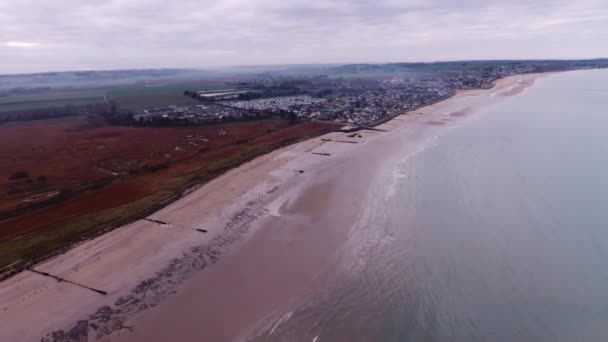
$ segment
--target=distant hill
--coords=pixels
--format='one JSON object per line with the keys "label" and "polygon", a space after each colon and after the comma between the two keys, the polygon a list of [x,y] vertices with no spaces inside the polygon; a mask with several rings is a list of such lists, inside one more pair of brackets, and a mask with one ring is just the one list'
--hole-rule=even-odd
{"label": "distant hill", "polygon": [[487,68],[504,65],[527,65],[542,68],[554,68],[583,67],[587,66],[592,67],[608,67],[608,59],[593,59],[589,60],[498,60],[476,61],[458,61],[419,63],[398,63],[376,64],[349,64],[336,67],[331,70],[333,73],[340,74],[386,73],[406,72],[413,73],[445,72],[450,71],[458,71]]}
{"label": "distant hill", "polygon": [[422,63],[352,64],[341,65],[319,64],[242,66],[202,69],[157,69],[53,72],[32,74],[0,75],[0,96],[15,95],[46,92],[51,88],[85,88],[137,84],[151,84],[162,81],[172,81],[231,78],[236,77],[267,76],[273,77],[280,76],[290,76],[295,77],[325,75],[349,75],[383,73],[431,73],[435,72],[479,69],[508,64],[520,64],[533,65],[539,68],[556,68],[592,66],[597,67],[608,66],[608,59],[595,59],[591,60],[504,60],[436,62]]}
{"label": "distant hill", "polygon": [[0,90],[7,90],[23,88],[39,88],[50,87],[54,88],[77,87],[96,87],[110,85],[132,84],[138,82],[152,81],[157,80],[199,78],[214,74],[212,72],[205,70],[171,69],[147,69],[145,70],[121,70],[99,71],[76,71],[29,74],[5,75],[0,75]]}

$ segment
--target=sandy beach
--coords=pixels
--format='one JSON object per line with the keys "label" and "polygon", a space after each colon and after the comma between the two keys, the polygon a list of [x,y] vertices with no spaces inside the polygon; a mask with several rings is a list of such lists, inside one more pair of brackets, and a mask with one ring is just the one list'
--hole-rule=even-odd
{"label": "sandy beach", "polygon": [[[366,218],[368,205],[377,199],[373,183],[390,175],[391,165],[425,148],[437,136],[474,118],[477,110],[488,107],[523,91],[543,75],[529,74],[500,79],[492,89],[460,91],[449,99],[399,116],[377,127],[379,131],[364,130],[356,133],[332,133],[280,149],[245,164],[208,183],[144,220],[121,227],[34,267],[39,273],[25,271],[0,284],[0,341],[68,341],[72,340],[129,341],[229,341],[250,339],[289,318],[281,314],[306,297],[306,293],[314,279],[332,267],[332,256],[348,238],[351,228]],[[60,281],[44,275],[45,273],[67,280]]]}

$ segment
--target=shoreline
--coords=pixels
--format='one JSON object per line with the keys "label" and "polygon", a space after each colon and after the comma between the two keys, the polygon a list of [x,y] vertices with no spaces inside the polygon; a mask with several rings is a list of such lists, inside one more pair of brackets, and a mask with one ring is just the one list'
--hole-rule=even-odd
{"label": "shoreline", "polygon": [[[88,241],[93,240],[110,232],[118,228],[143,220],[160,211],[173,203],[182,199],[214,179],[220,177],[225,173],[233,169],[237,168],[241,165],[273,151],[282,149],[303,141],[323,137],[324,133],[311,138],[297,139],[292,142],[285,144],[280,144],[269,152],[260,155],[256,155],[244,161],[236,163],[236,166],[229,167],[204,182],[192,185],[180,191],[175,193],[170,197],[140,212],[133,217],[125,220],[119,220],[118,222],[102,226],[91,234],[59,248],[50,253],[44,255],[30,260],[25,260],[23,265],[17,268],[13,268],[14,263],[3,268],[0,272],[0,283],[22,272],[27,271],[39,264],[70,251],[79,245]],[[449,94],[423,105],[415,106],[404,113],[383,118],[377,120],[368,125],[360,126],[356,131],[372,129],[392,120],[397,117],[413,112],[419,109],[431,106],[451,98],[461,91],[491,90],[500,79],[492,81],[492,86],[488,88],[484,88],[459,90],[455,90]],[[340,126],[344,126],[345,124],[331,121],[317,120],[312,120],[315,122],[325,123]],[[19,239],[24,236],[35,234],[35,232],[29,232],[11,239],[14,240]],[[555,72],[544,72],[531,75],[542,75],[551,74]],[[64,120],[69,118],[64,117],[62,118],[56,118],[50,120]],[[528,74],[522,74],[506,77],[523,76]]]}
{"label": "shoreline", "polygon": [[[66,253],[42,262],[36,269],[109,293],[104,296],[67,283],[62,283],[28,272],[22,272],[0,284],[0,319],[13,329],[0,331],[0,338],[15,341],[38,340],[45,335],[49,341],[57,340],[49,333],[56,332],[56,336],[100,338],[104,340],[163,338],[154,328],[163,315],[169,315],[182,304],[186,293],[196,293],[196,284],[205,283],[207,288],[219,291],[228,285],[224,282],[234,275],[227,270],[228,266],[211,268],[205,272],[197,272],[217,262],[221,256],[224,264],[245,269],[241,262],[253,253],[261,254],[257,247],[270,245],[273,236],[267,232],[273,225],[290,223],[281,235],[297,250],[304,252],[322,236],[325,242],[313,259],[300,262],[300,272],[292,271],[294,279],[313,276],[318,272],[309,263],[321,262],[344,237],[344,229],[335,229],[329,238],[326,231],[302,231],[311,224],[310,217],[331,207],[341,208],[340,194],[351,191],[361,198],[347,206],[351,212],[364,205],[363,198],[369,187],[368,179],[377,171],[371,164],[342,181],[338,181],[353,164],[354,157],[366,150],[370,159],[381,163],[384,156],[374,152],[380,145],[389,146],[392,140],[380,138],[385,133],[361,131],[362,138],[347,138],[346,133],[334,132],[276,150],[231,170],[151,215],[155,220],[172,223],[168,225],[139,220],[83,243]],[[377,126],[393,133],[401,127],[423,127],[429,131],[465,116],[470,112],[490,103],[467,104],[467,99],[493,92],[503,98],[522,91],[543,74],[513,76],[497,80],[493,88],[461,91],[443,101],[410,111]],[[241,333],[259,322],[260,314],[254,310],[243,314],[236,329]],[[291,283],[293,288],[285,291],[272,305],[279,307],[306,286]],[[449,107],[462,98],[466,107],[434,117],[437,107]],[[330,140],[337,138],[355,140],[357,144],[341,144]],[[313,219],[315,225],[332,219],[326,214]],[[191,227],[203,227],[211,232],[206,236],[193,231]],[[353,220],[349,217],[336,219],[342,228]],[[252,267],[266,265],[251,257]],[[273,255],[261,255],[261,259],[271,262]],[[218,297],[217,305],[231,307]],[[217,296],[218,292],[209,291],[207,299]],[[361,184],[353,188],[351,181],[358,179]],[[331,156],[312,155],[314,150]],[[267,311],[265,316],[277,308],[266,307]],[[294,236],[307,242],[302,245]],[[267,276],[276,276],[274,269]],[[254,324],[250,318],[259,317]],[[47,322],[50,315],[56,320]],[[218,333],[220,340],[227,337]],[[317,200],[328,197],[327,202]]]}
{"label": "shoreline", "polygon": [[[331,126],[308,122],[303,122],[296,125],[280,124],[279,120],[257,121],[265,126],[267,122],[274,122],[278,128],[271,133],[279,136],[270,137],[267,133],[249,135],[257,145],[252,148],[238,146],[236,138],[219,144],[208,159],[199,152],[187,151],[195,162],[186,159],[169,162],[168,168],[154,171],[144,169],[135,176],[115,175],[118,179],[111,182],[103,181],[103,186],[97,190],[90,186],[67,193],[63,199],[54,201],[31,213],[25,208],[22,213],[16,212],[13,217],[5,217],[3,228],[6,228],[4,239],[0,243],[0,249],[4,248],[0,256],[6,258],[0,267],[0,282],[55,256],[66,252],[78,245],[118,228],[148,217],[229,170],[256,157],[297,142],[321,135],[335,129]],[[122,200],[111,192],[118,187],[122,187],[123,191],[133,191],[138,185],[146,189],[141,196],[132,196]],[[82,122],[77,121],[69,127],[58,127],[62,130],[80,126]],[[90,201],[81,208],[74,204],[80,201]],[[237,130],[251,123],[236,123]],[[116,127],[115,130],[132,130],[134,127]],[[213,126],[191,130],[214,130]],[[57,219],[58,213],[65,213],[63,219]],[[286,133],[287,139],[280,136],[289,129],[291,133]],[[174,128],[169,128],[168,136],[174,133]],[[149,191],[147,185],[160,191]],[[83,161],[90,166],[93,159]],[[22,230],[23,232],[17,236],[10,235]],[[229,130],[234,124],[227,124]],[[98,127],[93,129],[102,129],[106,127]],[[136,127],[135,130],[146,130]],[[75,230],[69,227],[76,225]]]}

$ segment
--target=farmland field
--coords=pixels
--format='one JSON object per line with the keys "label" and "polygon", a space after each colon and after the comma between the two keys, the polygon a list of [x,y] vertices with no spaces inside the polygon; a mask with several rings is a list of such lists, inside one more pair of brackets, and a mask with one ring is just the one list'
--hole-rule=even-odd
{"label": "farmland field", "polygon": [[4,104],[0,105],[0,113],[34,110],[40,109],[53,108],[61,108],[69,105],[74,106],[81,106],[99,104],[103,104],[105,99],[101,98],[70,99],[53,101],[37,102],[32,102],[18,103]]}
{"label": "farmland field", "polygon": [[153,107],[162,107],[170,105],[191,105],[200,104],[200,102],[184,95],[185,89],[194,90],[199,90],[220,89],[226,87],[225,82],[215,81],[209,81],[205,82],[197,82],[174,84],[163,84],[155,85],[151,84],[145,85],[136,85],[124,87],[115,87],[108,92],[107,96],[118,103],[122,109],[127,109],[136,110]]}
{"label": "farmland field", "polygon": [[184,95],[184,90],[188,89],[199,90],[213,89],[219,87],[225,87],[223,82],[206,81],[208,82],[196,82],[160,84],[140,84],[124,86],[118,86],[103,88],[73,90],[69,89],[58,89],[43,93],[0,97],[0,113],[5,113],[52,108],[62,108],[68,105],[75,106],[84,106],[106,103],[104,97],[117,102],[122,110],[139,110],[152,107],[165,107],[171,105],[188,105],[199,104],[198,101]]}
{"label": "farmland field", "polygon": [[226,82],[218,80],[208,80],[206,81],[182,81],[178,82],[166,81],[155,84],[150,83],[125,85],[86,89],[56,89],[38,94],[17,95],[9,96],[0,96],[0,113],[7,113],[25,111],[31,111],[52,108],[56,108],[60,110],[67,105],[76,106],[83,106],[107,103],[105,99],[115,101],[122,110],[139,110],[154,107],[165,107],[171,105],[195,105],[201,102],[184,95],[184,90],[204,90],[221,89],[227,87]]}
{"label": "farmland field", "polygon": [[292,125],[280,120],[268,120],[184,128],[142,128],[104,125],[83,117],[77,117],[21,123],[11,123],[0,126],[0,164],[9,166],[0,170],[0,268],[0,278],[83,239],[98,234],[108,227],[126,223],[154,210],[191,186],[204,182],[243,162],[283,145],[330,131],[334,128],[325,124],[309,122]]}
{"label": "farmland field", "polygon": [[92,89],[88,90],[84,90],[72,91],[66,90],[45,92],[40,94],[9,96],[0,97],[0,113],[15,111],[21,111],[57,107],[63,107],[67,105],[72,105],[76,106],[92,104],[103,103],[106,90],[102,89]]}

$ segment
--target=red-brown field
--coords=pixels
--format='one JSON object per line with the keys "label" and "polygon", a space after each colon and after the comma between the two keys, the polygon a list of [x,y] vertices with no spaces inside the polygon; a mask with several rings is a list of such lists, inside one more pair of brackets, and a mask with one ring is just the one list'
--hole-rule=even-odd
{"label": "red-brown field", "polygon": [[0,275],[11,272],[72,243],[100,232],[107,227],[123,223],[141,216],[155,209],[189,187],[208,180],[241,163],[282,145],[330,131],[332,127],[325,124],[308,122],[289,126],[285,121],[271,120],[182,128],[146,128],[97,125],[82,117],[57,120],[0,125],[0,191]]}

